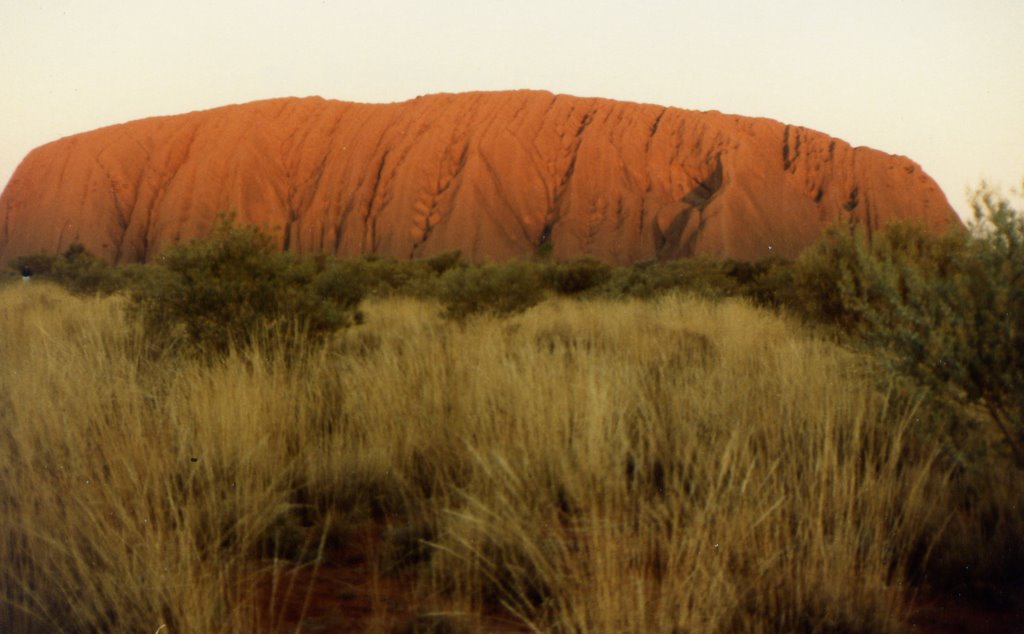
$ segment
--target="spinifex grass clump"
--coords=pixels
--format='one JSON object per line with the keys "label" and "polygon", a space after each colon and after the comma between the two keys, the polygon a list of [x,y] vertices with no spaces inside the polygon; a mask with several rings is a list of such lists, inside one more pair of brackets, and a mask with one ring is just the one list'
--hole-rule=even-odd
{"label": "spinifex grass clump", "polygon": [[[393,474],[437,495],[429,541],[438,550],[423,567],[440,602],[456,597],[472,606],[504,605],[542,631],[842,631],[863,632],[898,631],[902,600],[899,588],[905,558],[919,538],[927,544],[945,519],[932,503],[941,498],[944,475],[933,463],[934,449],[912,443],[912,410],[896,406],[874,387],[863,359],[793,333],[792,325],[734,303],[715,307],[673,297],[657,302],[547,302],[508,322],[483,318],[439,337],[383,336],[380,348],[347,371],[352,419],[360,429],[404,436],[389,461]],[[376,329],[381,308],[369,308],[368,327]],[[392,431],[375,427],[392,420]]]}
{"label": "spinifex grass clump", "polygon": [[[297,402],[278,384],[263,397],[194,363],[156,365],[145,361],[141,328],[125,317],[122,298],[80,299],[46,283],[4,288],[0,306],[0,499],[4,515],[0,527],[0,630],[7,632],[158,632],[252,632],[262,628],[249,571],[269,566],[262,558],[274,552],[273,523],[287,509],[289,461],[264,440],[271,417],[287,428],[290,419],[280,414]],[[258,369],[230,373],[243,384],[252,385],[245,377]],[[279,412],[263,409],[280,398]]]}

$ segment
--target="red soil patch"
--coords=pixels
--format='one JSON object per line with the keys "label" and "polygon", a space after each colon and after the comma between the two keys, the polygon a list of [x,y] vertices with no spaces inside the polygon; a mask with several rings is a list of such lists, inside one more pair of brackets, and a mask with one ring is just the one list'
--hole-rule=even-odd
{"label": "red soil patch", "polygon": [[[383,571],[382,558],[387,522],[367,521],[349,533],[343,543],[325,547],[322,566],[280,575],[275,588],[269,573],[262,582],[259,602],[267,612],[266,621],[274,632],[317,632],[323,634],[445,632],[486,632],[498,634],[518,634],[531,631],[512,615],[496,607],[486,607],[482,614],[464,612],[435,598],[429,602],[416,599],[416,571],[410,568],[396,571]],[[986,602],[976,597],[942,595],[913,601],[908,629],[916,634],[948,634],[979,633],[1024,634],[1024,586],[1004,591],[997,601]]]}
{"label": "red soil patch", "polygon": [[933,597],[915,602],[911,617],[908,621],[911,632],[922,634],[950,634],[975,633],[1024,634],[1024,588],[1015,588],[1004,593],[997,604],[959,595]]}
{"label": "red soil patch", "polygon": [[373,632],[492,632],[496,634],[518,634],[531,631],[512,616],[495,609],[484,610],[484,614],[466,613],[436,600],[429,604],[416,600],[416,573],[411,570],[392,572],[382,570],[381,557],[386,524],[370,520],[350,533],[343,544],[325,549],[322,566],[280,576],[275,590],[270,576],[262,582],[261,602],[269,614],[266,618],[276,632],[315,632],[325,634],[343,634]]}

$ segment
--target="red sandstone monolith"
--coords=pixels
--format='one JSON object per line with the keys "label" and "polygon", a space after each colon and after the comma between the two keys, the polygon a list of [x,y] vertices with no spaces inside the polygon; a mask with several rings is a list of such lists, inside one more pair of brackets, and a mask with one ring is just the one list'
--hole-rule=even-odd
{"label": "red sandstone monolith", "polygon": [[0,261],[38,252],[57,253],[76,241],[110,262],[150,261],[164,247],[206,232],[219,211],[235,211],[240,221],[257,223],[274,232],[282,248],[303,252],[320,251],[344,256],[375,253],[402,258],[427,256],[457,249],[475,260],[531,257],[541,249],[558,258],[590,256],[617,263],[704,255],[754,260],[770,256],[793,257],[833,222],[862,223],[873,230],[894,219],[914,219],[937,231],[960,222],[936,183],[909,159],[851,145],[821,133],[769,120],[531,91],[431,95],[395,104],[360,104],[314,98],[284,98],[130,122],[60,139],[30,152],[0,197]]}

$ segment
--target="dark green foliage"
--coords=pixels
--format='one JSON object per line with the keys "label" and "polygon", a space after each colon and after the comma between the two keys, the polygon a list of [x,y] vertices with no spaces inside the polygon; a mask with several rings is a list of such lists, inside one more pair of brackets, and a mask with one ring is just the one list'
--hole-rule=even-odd
{"label": "dark green foliage", "polygon": [[243,345],[265,334],[298,332],[307,337],[316,337],[350,324],[365,288],[347,271],[313,259],[299,260],[293,254],[276,252],[271,238],[255,227],[235,227],[230,216],[222,216],[208,237],[169,249],[161,256],[161,263],[140,280],[133,292],[134,304],[142,315],[147,332],[154,341],[167,342],[182,339],[192,346],[206,351],[223,352],[233,345]]}
{"label": "dark green foliage", "polygon": [[541,301],[544,295],[543,283],[537,266],[524,262],[510,262],[502,264],[488,264],[450,269],[440,279],[440,298],[445,308],[445,315],[450,318],[463,319],[471,315],[483,313],[505,315],[523,311]]}
{"label": "dark green foliage", "polygon": [[80,294],[109,294],[122,289],[125,283],[119,271],[88,251],[83,245],[74,242],[62,255],[55,259],[49,272],[49,277],[72,292]]}
{"label": "dark green foliage", "polygon": [[709,298],[720,298],[738,294],[739,284],[728,273],[726,262],[705,258],[696,258],[657,262],[649,261],[615,269],[611,278],[604,287],[610,296],[650,298],[672,291],[688,292]]}
{"label": "dark green foliage", "polygon": [[20,273],[24,267],[28,267],[32,271],[32,275],[47,276],[51,273],[56,257],[41,253],[39,254],[20,256],[11,260],[8,265],[11,269]]}
{"label": "dark green foliage", "polygon": [[53,281],[61,285],[72,293],[81,294],[110,294],[123,289],[130,284],[138,272],[138,267],[134,266],[113,267],[90,252],[81,243],[73,243],[60,256],[53,256],[42,253],[17,257],[9,263],[9,267],[15,271],[21,272],[25,266],[31,271],[32,277]]}
{"label": "dark green foliage", "polygon": [[[893,223],[869,238],[862,229],[844,230],[838,227],[831,228],[816,245],[802,253],[789,272],[792,288],[779,296],[787,306],[810,321],[839,326],[843,332],[856,333],[865,331],[867,313],[882,309],[887,295],[877,264],[885,262],[893,275],[898,268],[904,275],[917,276],[938,281],[954,273],[958,262],[963,262],[968,235],[955,229],[940,237],[915,224]],[[902,293],[911,292],[908,278],[899,283]],[[895,277],[884,283],[896,283]]]}
{"label": "dark green foliage", "polygon": [[955,233],[940,239],[923,239],[920,233],[896,231],[870,253],[860,249],[862,277],[858,285],[849,280],[844,286],[848,304],[863,317],[861,333],[866,340],[890,350],[898,368],[934,390],[950,392],[985,409],[1009,445],[1018,466],[1024,468],[1024,216],[1011,208],[1009,201],[984,188],[975,199],[976,218],[969,236]]}
{"label": "dark green foliage", "polygon": [[581,259],[551,264],[543,268],[542,276],[547,286],[556,292],[563,295],[577,295],[596,288],[608,282],[612,276],[612,267],[605,263],[589,258]]}
{"label": "dark green foliage", "polygon": [[775,258],[752,262],[729,261],[724,263],[726,275],[736,284],[736,293],[748,298],[758,305],[773,309],[778,309],[788,305],[793,301],[794,271],[792,262]]}
{"label": "dark green foliage", "polygon": [[467,265],[463,259],[461,251],[456,250],[440,254],[429,258],[423,261],[428,268],[438,275],[440,275],[453,268]]}
{"label": "dark green foliage", "polygon": [[842,277],[852,275],[856,267],[858,241],[864,241],[864,236],[851,233],[838,227],[831,227],[817,244],[801,253],[792,270],[793,289],[788,304],[796,313],[811,321],[851,328],[856,318],[848,311],[840,285]]}
{"label": "dark green foliage", "polygon": [[338,260],[332,265],[343,268],[351,279],[360,279],[366,296],[376,296],[380,297],[398,294],[416,296],[436,296],[436,280],[439,275],[431,266],[422,261],[400,261],[390,257],[376,256],[363,257]]}
{"label": "dark green foliage", "polygon": [[929,389],[935,399],[975,406],[998,429],[1018,465],[1024,468],[1024,219],[1006,199],[983,187],[974,198],[976,217],[969,233],[955,230],[939,237],[913,225],[891,225],[868,240],[863,234],[848,235],[833,230],[823,242],[800,258],[794,271],[795,286],[806,316],[840,326],[843,331],[879,351],[893,368]]}
{"label": "dark green foliage", "polygon": [[354,310],[371,289],[375,281],[367,272],[367,266],[365,262],[358,260],[339,260],[329,262],[318,271],[311,279],[312,288],[314,296],[327,299],[338,309],[346,311]]}
{"label": "dark green foliage", "polygon": [[549,240],[544,240],[537,248],[536,254],[539,259],[545,260],[549,259],[553,256],[554,244]]}

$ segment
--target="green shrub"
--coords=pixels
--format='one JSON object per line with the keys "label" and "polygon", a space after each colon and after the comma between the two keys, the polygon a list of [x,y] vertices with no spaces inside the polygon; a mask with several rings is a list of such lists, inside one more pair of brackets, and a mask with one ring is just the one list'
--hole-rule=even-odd
{"label": "green shrub", "polygon": [[72,243],[60,256],[53,256],[42,253],[20,256],[9,262],[9,266],[12,270],[20,272],[26,267],[31,270],[32,276],[56,282],[71,292],[78,294],[109,294],[128,288],[139,275],[141,265],[111,266],[90,252],[81,243]]}
{"label": "green shrub", "polygon": [[449,269],[441,278],[439,292],[447,318],[464,319],[471,315],[483,313],[505,315],[523,311],[536,304],[544,297],[543,282],[536,267],[524,262],[510,262],[502,264],[487,264]]}
{"label": "green shrub", "polygon": [[109,294],[122,289],[125,283],[118,270],[90,252],[82,244],[74,243],[60,256],[54,260],[47,276],[75,294]]}
{"label": "green shrub", "polygon": [[[860,226],[853,230],[831,227],[818,243],[800,255],[791,271],[792,291],[782,295],[798,313],[812,321],[834,325],[849,333],[864,331],[868,311],[880,310],[887,300],[877,264],[888,262],[891,276],[899,270],[905,275],[917,275],[934,281],[953,273],[957,262],[961,262],[967,234],[955,229],[939,237],[915,223],[892,223],[869,237]],[[905,292],[908,279],[900,282]]]}
{"label": "green shrub", "polygon": [[365,265],[359,260],[337,260],[329,263],[311,277],[312,290],[315,297],[327,300],[339,310],[354,311],[372,287],[373,281],[367,274]]}
{"label": "green shrub", "polygon": [[789,298],[788,307],[808,321],[838,326],[843,330],[852,330],[857,319],[845,301],[841,288],[843,277],[856,278],[858,245],[866,239],[862,233],[853,233],[837,226],[829,229],[815,245],[803,251],[792,267],[792,292]]}
{"label": "green shrub", "polygon": [[134,287],[133,298],[136,309],[141,313],[147,334],[156,342],[170,342],[181,339],[191,346],[207,351],[223,352],[233,345],[244,345],[263,335],[298,331],[305,337],[317,337],[350,324],[355,319],[355,309],[366,290],[357,277],[318,258],[298,259],[292,254],[276,252],[271,238],[255,227],[235,227],[231,217],[222,215],[208,237],[170,248],[161,256],[159,266],[152,267]]}
{"label": "green shrub", "polygon": [[738,292],[758,305],[773,309],[778,309],[792,305],[794,301],[794,263],[779,259],[770,259],[752,263],[740,262],[732,262],[727,265],[727,274],[739,285]]}
{"label": "green shrub", "polygon": [[423,260],[424,264],[437,275],[441,275],[451,269],[457,267],[465,266],[466,262],[463,260],[461,251],[457,250],[446,252]]}
{"label": "green shrub", "polygon": [[963,403],[983,413],[982,418],[997,428],[1019,466],[1024,468],[1024,327],[1024,216],[994,191],[984,186],[974,197],[975,219],[968,232],[953,230],[939,237],[917,226],[893,224],[868,239],[863,233],[845,234],[835,230],[798,260],[794,273],[796,292],[806,316],[840,326],[843,331],[881,352],[891,367],[929,389],[933,396],[948,403]]}
{"label": "green shrub", "polygon": [[846,303],[863,318],[859,332],[866,341],[887,349],[896,367],[930,388],[981,407],[1005,439],[1018,466],[1024,468],[1024,272],[1024,216],[993,191],[985,187],[974,196],[975,218],[969,235],[954,232],[938,239],[903,229],[887,233],[880,244],[858,250],[861,280],[846,279],[843,288]]}
{"label": "green shrub", "polygon": [[38,254],[24,255],[13,259],[8,263],[9,268],[20,273],[24,267],[28,267],[31,271],[33,275],[47,276],[51,273],[56,257],[43,253]]}
{"label": "green shrub", "polygon": [[610,279],[603,287],[610,296],[627,297],[651,298],[673,291],[684,291],[712,299],[730,296],[738,292],[739,284],[729,275],[727,263],[709,258],[689,258],[662,262],[646,261],[615,269]]}
{"label": "green shrub", "polygon": [[349,270],[349,274],[362,279],[366,295],[381,297],[398,294],[422,295],[425,287],[430,288],[429,281],[435,279],[438,274],[422,261],[400,261],[390,257],[372,255],[363,257],[340,260]]}
{"label": "green shrub", "polygon": [[543,268],[542,276],[545,283],[549,288],[562,295],[577,295],[596,288],[608,282],[612,276],[612,267],[605,263],[589,258],[573,260],[549,264]]}

